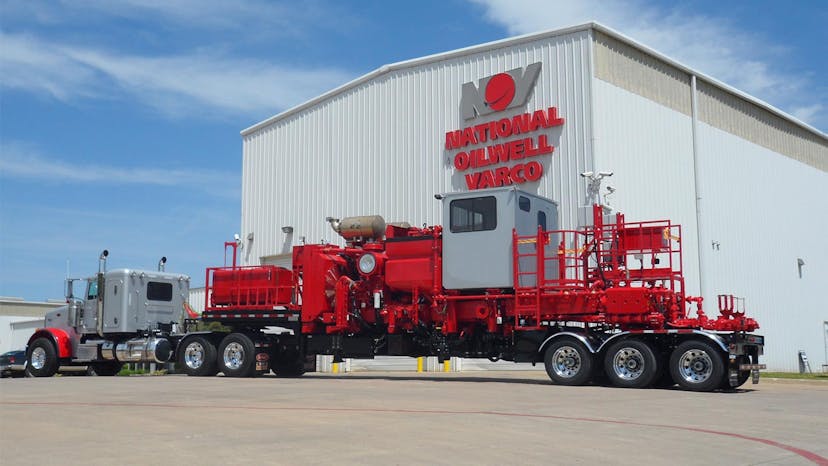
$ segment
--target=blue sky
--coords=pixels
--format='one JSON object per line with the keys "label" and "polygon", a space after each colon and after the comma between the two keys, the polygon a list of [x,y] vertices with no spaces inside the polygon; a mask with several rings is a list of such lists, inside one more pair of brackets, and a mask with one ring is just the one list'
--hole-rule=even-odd
{"label": "blue sky", "polygon": [[401,2],[148,0],[0,1],[0,296],[17,296],[35,300],[61,297],[68,263],[71,276],[85,276],[96,271],[98,254],[105,247],[111,252],[109,267],[154,268],[162,254],[169,258],[167,269],[192,275],[194,286],[203,284],[204,268],[223,262],[222,243],[239,230],[241,150],[240,130],[386,64],[523,34],[596,20],[696,69],[766,101],[824,132],[828,129],[828,32],[828,5],[824,2],[719,1],[651,2],[641,0],[581,1],[456,0]]}

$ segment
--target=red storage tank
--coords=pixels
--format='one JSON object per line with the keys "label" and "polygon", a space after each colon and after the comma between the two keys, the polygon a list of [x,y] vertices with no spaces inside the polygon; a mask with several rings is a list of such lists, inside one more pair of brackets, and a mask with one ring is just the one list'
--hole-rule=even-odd
{"label": "red storage tank", "polygon": [[265,306],[288,305],[291,301],[293,283],[292,272],[285,268],[274,266],[258,266],[254,267],[215,269],[212,276],[212,288],[211,301],[214,306],[234,305],[245,306]]}

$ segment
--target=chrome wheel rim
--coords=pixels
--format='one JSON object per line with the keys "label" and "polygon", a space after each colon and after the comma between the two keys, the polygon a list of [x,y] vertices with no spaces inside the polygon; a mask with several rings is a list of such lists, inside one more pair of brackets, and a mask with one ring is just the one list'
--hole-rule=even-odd
{"label": "chrome wheel rim", "polygon": [[199,369],[204,363],[204,359],[205,353],[203,345],[197,342],[193,342],[188,344],[185,350],[184,361],[188,368],[193,369]]}
{"label": "chrome wheel rim", "polygon": [[234,370],[240,368],[244,362],[244,356],[245,358],[244,350],[241,344],[234,342],[227,344],[224,350],[223,355],[224,366],[229,369]]}
{"label": "chrome wheel rim", "polygon": [[556,375],[563,378],[570,378],[576,376],[582,367],[580,355],[576,348],[569,346],[562,346],[553,353],[552,362],[552,368]]}
{"label": "chrome wheel rim", "polygon": [[43,369],[46,363],[46,354],[45,350],[41,347],[37,347],[32,350],[31,356],[31,365],[34,369],[39,370]]}
{"label": "chrome wheel rim", "polygon": [[626,347],[618,350],[613,357],[613,367],[615,375],[620,379],[627,380],[634,380],[640,377],[646,369],[643,354],[638,349],[630,347]]}
{"label": "chrome wheel rim", "polygon": [[706,351],[698,349],[692,349],[683,353],[679,359],[679,365],[678,370],[681,377],[688,383],[702,383],[706,381],[711,377],[713,370],[713,361]]}

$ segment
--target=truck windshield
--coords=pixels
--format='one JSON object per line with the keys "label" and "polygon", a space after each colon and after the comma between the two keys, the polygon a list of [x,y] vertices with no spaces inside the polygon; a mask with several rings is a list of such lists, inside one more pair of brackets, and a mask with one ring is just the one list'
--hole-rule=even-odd
{"label": "truck windshield", "polygon": [[87,298],[88,300],[97,299],[98,293],[98,287],[97,280],[90,280],[88,286]]}

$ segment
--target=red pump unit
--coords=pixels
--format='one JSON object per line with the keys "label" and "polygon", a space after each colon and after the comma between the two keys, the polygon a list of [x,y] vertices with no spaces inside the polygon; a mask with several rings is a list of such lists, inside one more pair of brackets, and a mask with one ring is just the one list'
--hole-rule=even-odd
{"label": "red pump unit", "polygon": [[[702,307],[702,298],[687,296],[682,268],[681,227],[668,221],[627,222],[622,214],[609,215],[605,206],[594,205],[591,225],[577,230],[545,229],[543,222],[556,211],[552,202],[511,188],[454,194],[444,202],[446,225],[419,228],[401,224],[386,225],[379,216],[328,219],[347,245],[300,245],[293,248],[292,270],[273,266],[210,268],[207,272],[207,307],[202,317],[250,333],[251,342],[271,339],[269,360],[279,373],[297,373],[307,355],[332,354],[336,359],[385,355],[478,357],[544,364],[553,382],[569,385],[583,384],[602,372],[616,385],[630,387],[677,384],[694,391],[740,386],[752,373],[757,380],[764,338],[750,333],[759,327],[729,295],[720,297],[718,317],[709,319]],[[269,324],[290,329],[293,333],[264,338],[257,330]],[[536,211],[536,204],[538,223],[526,227],[525,217],[534,222]]]}

